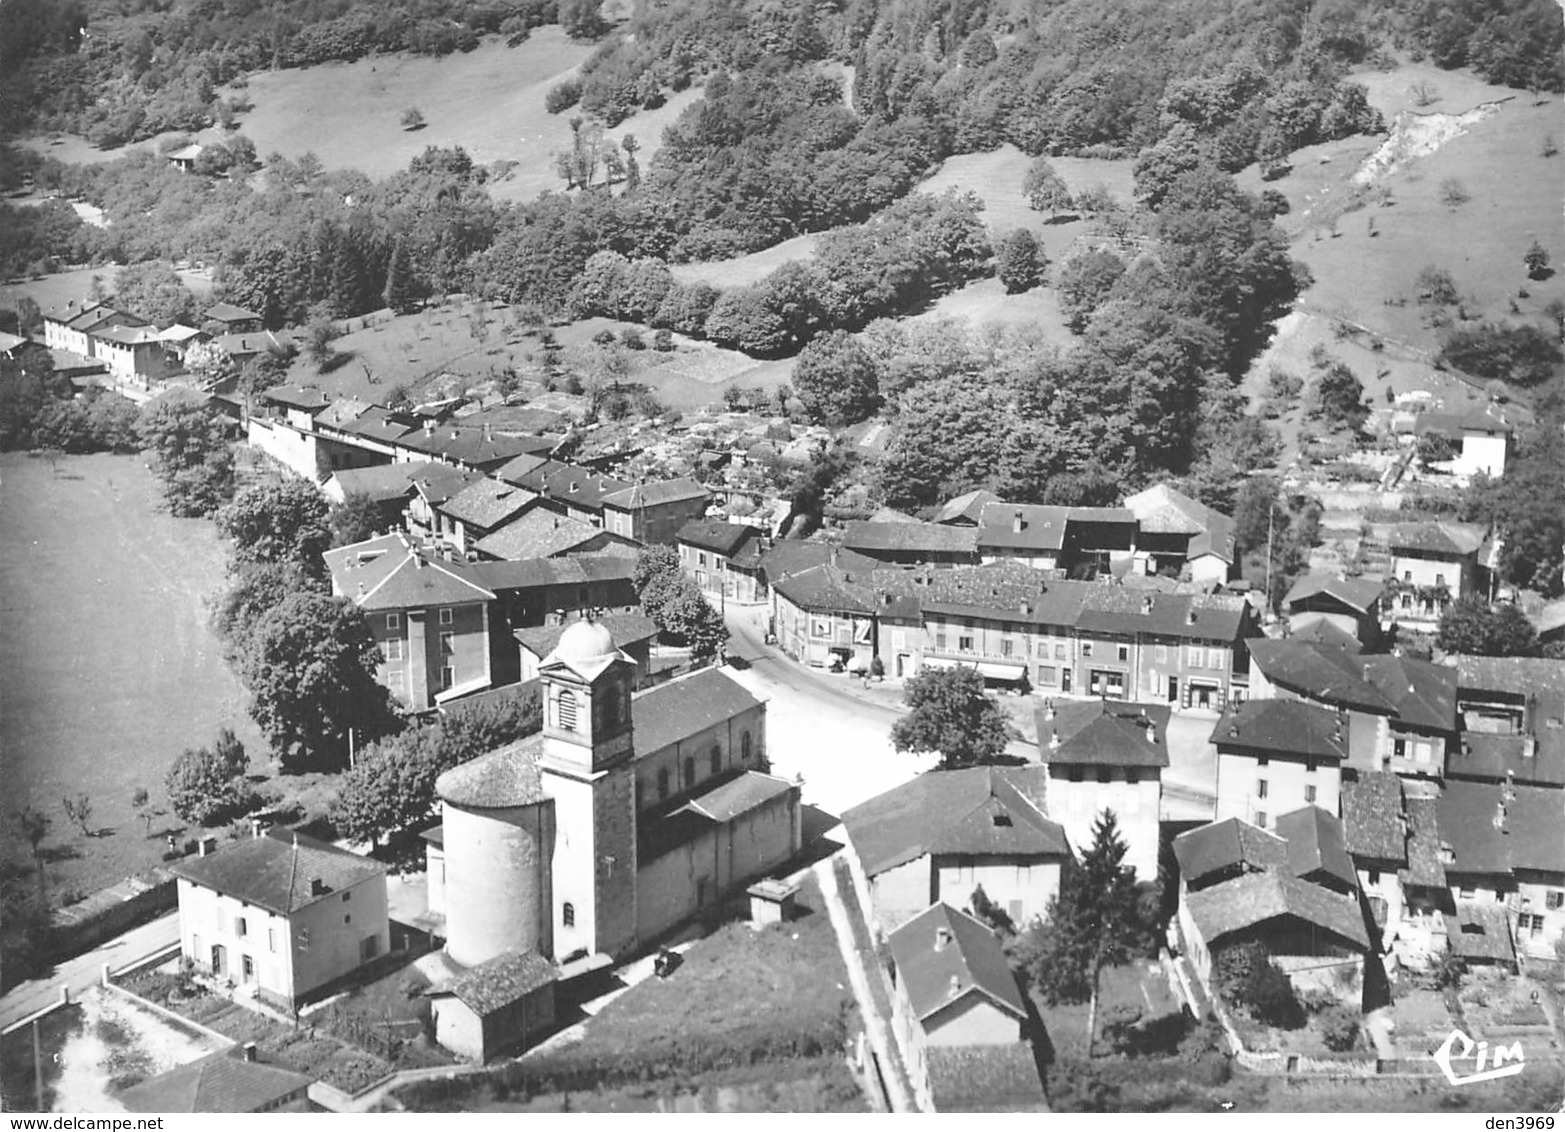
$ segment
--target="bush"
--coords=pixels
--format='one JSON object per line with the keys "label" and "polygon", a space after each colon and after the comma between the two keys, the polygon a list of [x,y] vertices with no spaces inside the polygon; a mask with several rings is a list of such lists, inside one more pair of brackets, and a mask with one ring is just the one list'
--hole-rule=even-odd
{"label": "bush", "polygon": [[575,105],[581,97],[582,85],[579,80],[568,79],[550,88],[545,97],[545,108],[549,114],[558,114]]}
{"label": "bush", "polygon": [[1485,379],[1504,379],[1515,385],[1526,387],[1542,384],[1556,373],[1562,360],[1561,348],[1557,339],[1532,323],[1512,324],[1485,322],[1475,328],[1457,330],[1448,335],[1437,359],[1442,363]]}
{"label": "bush", "polygon": [[1361,1015],[1357,1009],[1346,1004],[1338,1003],[1326,1008],[1320,1015],[1320,1025],[1322,1040],[1328,1049],[1338,1052],[1346,1052],[1355,1049],[1359,1042],[1361,1030]]}
{"label": "bush", "polygon": [[1223,948],[1213,956],[1213,981],[1219,993],[1226,1001],[1246,1009],[1259,1021],[1285,1029],[1297,1028],[1303,1021],[1303,1009],[1286,974],[1275,964],[1262,944],[1253,941]]}

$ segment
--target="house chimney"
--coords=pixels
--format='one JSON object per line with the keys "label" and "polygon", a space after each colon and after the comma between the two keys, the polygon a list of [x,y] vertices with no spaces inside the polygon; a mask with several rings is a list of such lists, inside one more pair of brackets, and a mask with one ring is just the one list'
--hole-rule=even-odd
{"label": "house chimney", "polygon": [[942,926],[937,928],[934,949],[937,951],[943,951],[952,941],[952,933],[948,927]]}
{"label": "house chimney", "polygon": [[360,580],[357,587],[358,596],[362,597],[365,595],[366,591],[364,582]]}
{"label": "house chimney", "polygon": [[424,422],[424,434],[427,439],[433,436],[434,428],[434,424],[432,418],[426,418]]}
{"label": "house chimney", "polygon": [[256,1063],[258,1054],[257,1043],[251,1041],[243,1044],[242,1049],[242,1059],[246,1062]]}
{"label": "house chimney", "polygon": [[483,438],[486,443],[492,441],[492,431],[490,422],[484,422],[482,427],[483,431]]}
{"label": "house chimney", "polygon": [[961,980],[959,974],[952,974],[949,986],[949,996],[953,998],[957,997],[961,992]]}
{"label": "house chimney", "polygon": [[1013,513],[1012,529],[1013,533],[1021,533],[1024,526],[1023,517],[1023,513],[1018,510]]}
{"label": "house chimney", "polygon": [[1061,740],[1057,731],[1053,731],[1050,736],[1049,745],[1050,750],[1058,750],[1061,744]]}
{"label": "house chimney", "polygon": [[420,569],[424,568],[425,564],[422,554],[414,553],[411,556],[415,569]]}
{"label": "house chimney", "polygon": [[1197,616],[1196,610],[1193,606],[1187,611],[1186,620],[1187,625],[1193,626],[1196,622]]}
{"label": "house chimney", "polygon": [[1156,744],[1158,735],[1156,725],[1149,722],[1146,729],[1146,735],[1148,743]]}
{"label": "house chimney", "polygon": [[579,488],[578,482],[573,479],[569,481],[568,490],[569,493],[577,493]]}
{"label": "house chimney", "polygon": [[1141,608],[1142,614],[1145,615],[1152,613],[1154,603],[1151,595],[1142,597]]}
{"label": "house chimney", "polygon": [[250,818],[252,837],[258,838],[264,835],[267,831],[269,827],[269,823],[260,818]]}
{"label": "house chimney", "polygon": [[1535,737],[1529,735],[1524,738],[1521,749],[1521,754],[1524,759],[1533,759],[1536,755],[1536,749],[1537,741]]}
{"label": "house chimney", "polygon": [[198,839],[198,855],[203,857],[215,852],[217,844],[217,838],[214,836],[207,836]]}

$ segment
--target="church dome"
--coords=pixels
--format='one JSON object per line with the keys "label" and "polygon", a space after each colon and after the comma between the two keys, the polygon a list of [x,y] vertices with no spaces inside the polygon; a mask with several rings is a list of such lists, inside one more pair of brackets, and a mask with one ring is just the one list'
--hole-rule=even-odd
{"label": "church dome", "polygon": [[606,627],[596,621],[580,620],[569,626],[561,636],[554,651],[554,657],[559,660],[578,663],[592,661],[615,655],[617,650],[612,634]]}

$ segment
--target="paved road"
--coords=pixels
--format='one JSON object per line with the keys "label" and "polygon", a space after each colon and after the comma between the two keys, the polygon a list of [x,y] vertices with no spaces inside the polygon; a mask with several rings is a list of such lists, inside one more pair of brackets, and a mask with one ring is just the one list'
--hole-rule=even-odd
{"label": "paved road", "polygon": [[103,963],[121,967],[178,941],[179,935],[177,912],[169,914],[133,930],[83,955],[60,964],[49,977],[20,984],[0,998],[0,1030],[59,1000],[61,985],[69,986],[73,998],[100,981]]}

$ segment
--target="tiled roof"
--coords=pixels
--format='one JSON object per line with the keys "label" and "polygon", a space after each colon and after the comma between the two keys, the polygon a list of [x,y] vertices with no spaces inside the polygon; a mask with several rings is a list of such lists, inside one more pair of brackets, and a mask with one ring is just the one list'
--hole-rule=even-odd
{"label": "tiled roof", "polygon": [[1457,905],[1455,914],[1444,915],[1448,945],[1453,954],[1464,959],[1514,964],[1516,958],[1506,909],[1500,907],[1464,903]]}
{"label": "tiled roof", "polygon": [[351,421],[344,421],[334,426],[343,431],[388,444],[403,437],[415,428],[412,424],[399,418],[387,408],[371,405]]}
{"label": "tiled roof", "polygon": [[1366,951],[1370,943],[1357,900],[1281,872],[1254,872],[1186,895],[1188,910],[1209,947],[1227,935],[1259,925],[1281,916],[1291,916],[1330,932]]}
{"label": "tiled roof", "polygon": [[1457,730],[1457,677],[1449,667],[1415,659],[1384,655],[1360,657],[1359,663],[1364,676],[1395,709],[1399,720],[1412,725],[1452,732]]}
{"label": "tiled roof", "polygon": [[1052,764],[1084,764],[1107,766],[1168,767],[1167,731],[1170,712],[1169,705],[1130,703],[1101,699],[1088,701],[1050,700],[1035,710],[1038,746],[1044,762]]}
{"label": "tiled roof", "polygon": [[497,530],[485,536],[476,543],[475,548],[482,553],[503,560],[518,560],[553,557],[602,542],[608,537],[602,529],[558,513],[545,507],[539,506],[521,514]]}
{"label": "tiled roof", "polygon": [[976,559],[976,528],[958,527],[920,523],[855,521],[848,524],[843,542],[845,548],[872,555],[877,552],[915,552],[968,555]]}
{"label": "tiled roof", "polygon": [[1343,782],[1341,789],[1341,804],[1346,849],[1360,860],[1405,864],[1407,833],[1401,782],[1397,775],[1387,772],[1368,772]]}
{"label": "tiled roof", "polygon": [[398,438],[398,444],[412,450],[440,457],[466,466],[487,470],[496,469],[520,454],[539,451],[548,452],[556,443],[551,438],[506,436],[491,433],[487,435],[484,430],[442,423],[429,430],[413,430]]}
{"label": "tiled roof", "polygon": [[1450,873],[1507,874],[1511,871],[1508,839],[1501,821],[1502,787],[1488,784],[1452,781],[1447,783],[1439,798],[1439,826],[1442,840],[1451,846],[1455,858],[1445,866]]}
{"label": "tiled roof", "polygon": [[544,801],[548,796],[542,785],[538,759],[542,736],[536,734],[468,761],[440,774],[435,783],[436,793],[446,802],[472,809],[501,809],[534,805]]}
{"label": "tiled roof", "polygon": [[756,528],[742,524],[705,519],[688,521],[677,532],[675,541],[730,557],[748,541],[759,540],[761,532]]}
{"label": "tiled roof", "polygon": [[1362,650],[1362,643],[1355,636],[1328,619],[1322,618],[1310,622],[1302,628],[1291,632],[1287,639],[1298,644],[1316,645],[1327,648],[1356,653]]}
{"label": "tiled roof", "polygon": [[1392,554],[1408,550],[1454,558],[1460,558],[1476,554],[1487,537],[1487,530],[1483,526],[1450,522],[1396,523],[1388,540]]}
{"label": "tiled roof", "polygon": [[1552,786],[1565,786],[1565,747],[1540,743],[1531,736],[1516,734],[1494,734],[1470,729],[1463,732],[1460,744],[1450,749],[1445,765],[1445,774],[1450,777],[1502,782],[1509,778],[1516,783]]}
{"label": "tiled roof", "polygon": [[220,321],[260,320],[262,316],[258,313],[226,302],[219,302],[208,308],[204,313],[204,317],[209,320]]}
{"label": "tiled roof", "polygon": [[[659,631],[655,622],[643,613],[609,613],[597,619],[611,634],[616,645],[621,648],[655,638]],[[564,623],[518,629],[513,632],[515,639],[540,659],[546,657],[553,651],[569,624]]]}
{"label": "tiled roof", "polygon": [[440,506],[472,484],[483,478],[481,473],[438,463],[419,462],[425,470],[414,474],[412,480],[421,497],[432,507]]}
{"label": "tiled roof", "polygon": [[265,389],[258,395],[260,400],[308,411],[322,410],[332,402],[320,388],[286,384]]}
{"label": "tiled roof", "polygon": [[521,951],[507,951],[472,968],[452,982],[432,993],[452,995],[479,1016],[485,1017],[512,1005],[529,994],[558,980],[558,972],[555,965],[535,951],[529,949]]}
{"label": "tiled roof", "polygon": [[335,590],[366,611],[414,609],[438,605],[453,605],[492,600],[497,596],[477,580],[475,568],[464,563],[443,561],[412,548],[400,534],[391,534],[330,551],[324,555],[332,574]]}
{"label": "tiled roof", "polygon": [[774,585],[780,579],[830,562],[834,559],[842,569],[854,571],[870,571],[878,568],[883,564],[853,552],[840,550],[833,544],[818,540],[780,540],[774,542],[762,559],[761,564],[769,582]]}
{"label": "tiled roof", "polygon": [[144,326],[128,327],[116,325],[93,331],[93,337],[123,345],[139,345],[160,342],[162,338],[158,332]]}
{"label": "tiled roof", "polygon": [[1343,717],[1331,709],[1292,700],[1259,699],[1226,708],[1214,727],[1210,741],[1221,751],[1225,748],[1237,748],[1304,760],[1311,759],[1346,760],[1348,753]]}
{"label": "tiled roof", "polygon": [[343,397],[329,402],[314,418],[317,428],[326,427],[339,428],[354,421],[375,406],[354,397]]}
{"label": "tiled roof", "polygon": [[853,575],[835,566],[824,564],[779,578],[771,584],[775,592],[800,608],[813,611],[827,611],[869,614],[875,611],[872,596],[862,584],[854,585]]}
{"label": "tiled roof", "polygon": [[[386,874],[383,864],[308,837],[277,830],[269,835],[232,842],[205,856],[187,858],[170,866],[170,871],[178,877],[286,917],[329,894]],[[320,893],[313,891],[317,879],[324,887]]]}
{"label": "tiled roof", "polygon": [[710,493],[708,489],[693,479],[681,478],[671,480],[635,485],[605,495],[602,499],[603,506],[624,510],[632,510],[642,507],[652,507],[674,502],[707,498]]}
{"label": "tiled roof", "polygon": [[8,354],[21,345],[28,343],[30,339],[5,332],[0,332],[0,354]]}
{"label": "tiled roof", "polygon": [[612,553],[601,553],[515,561],[480,562],[468,566],[471,576],[494,591],[513,590],[606,581],[630,582],[635,568],[635,559]]}
{"label": "tiled roof", "polygon": [[955,497],[943,505],[936,514],[932,521],[936,523],[945,524],[961,521],[975,526],[979,520],[982,508],[989,503],[1001,503],[1000,498],[993,492],[983,489],[978,489]]}
{"label": "tiled roof", "polygon": [[1366,678],[1362,661],[1356,652],[1325,645],[1303,643],[1289,639],[1258,638],[1249,642],[1250,659],[1269,681],[1314,700],[1382,715],[1393,715],[1396,711],[1395,705],[1376,685]]}
{"label": "tiled roof", "polygon": [[1439,432],[1459,434],[1466,431],[1506,434],[1513,432],[1514,428],[1507,420],[1503,410],[1495,411],[1495,406],[1489,405],[1482,408],[1474,408],[1465,412],[1449,413],[1425,413],[1418,416],[1416,426],[1418,432]]}
{"label": "tiled roof", "polygon": [[1417,886],[1441,889],[1446,887],[1447,880],[1440,853],[1441,835],[1439,820],[1439,803],[1437,798],[1408,796],[1404,802],[1409,822],[1409,836],[1407,844],[1408,867],[1405,883]]}
{"label": "tiled roof", "polygon": [[969,994],[977,993],[1019,1020],[1027,1018],[1026,1005],[1000,944],[991,931],[976,919],[942,902],[935,904],[891,932],[887,940],[896,966],[899,986],[906,994],[914,1017],[925,1024],[933,1015]]}
{"label": "tiled roof", "polygon": [[1068,508],[1056,506],[1029,505],[994,502],[985,505],[980,512],[978,528],[978,546],[1025,550],[1059,551],[1064,545]]}
{"label": "tiled roof", "polygon": [[1124,499],[1124,507],[1135,515],[1141,531],[1154,534],[1170,534],[1191,536],[1187,553],[1192,557],[1213,554],[1230,563],[1234,561],[1234,522],[1230,517],[1218,512],[1164,484],[1159,484]]}
{"label": "tiled roof", "polygon": [[1565,872],[1565,790],[1517,786],[1507,812],[1509,854],[1514,868],[1559,873]]}
{"label": "tiled roof", "polygon": [[780,778],[752,771],[748,771],[688,800],[683,808],[718,823],[727,823],[797,789],[796,785]]}
{"label": "tiled roof", "polygon": [[1280,815],[1276,821],[1277,832],[1287,843],[1288,869],[1294,876],[1305,878],[1322,871],[1353,889],[1357,888],[1356,870],[1346,848],[1342,823],[1338,818],[1317,806],[1311,805]]}
{"label": "tiled roof", "polygon": [[[1032,856],[1068,856],[1069,849],[1062,827],[1048,819],[1041,805],[1045,768],[1035,767],[977,767],[926,773],[846,811],[841,818],[867,875],[874,876],[934,851],[975,856],[1004,843],[1007,852]],[[996,823],[993,818],[1001,813],[1010,817],[1009,826]]]}
{"label": "tiled roof", "polygon": [[283,348],[283,342],[271,330],[246,332],[218,335],[213,340],[213,345],[237,360],[272,350]]}
{"label": "tiled roof", "polygon": [[[528,452],[517,456],[500,467],[493,473],[496,477],[510,483],[522,485],[522,477],[553,462],[547,454]],[[541,480],[531,486],[535,490],[541,486]]]}
{"label": "tiled roof", "polygon": [[761,701],[720,668],[710,667],[641,692],[632,699],[632,712],[637,758],[645,757],[760,705]]}
{"label": "tiled roof", "polygon": [[521,470],[520,462],[514,461],[499,468],[501,478],[553,499],[581,509],[600,510],[606,498],[632,486],[626,482],[582,467],[549,459]]}
{"label": "tiled roof", "polygon": [[530,493],[496,479],[485,477],[469,484],[438,507],[442,512],[459,521],[486,530],[491,530],[526,508],[535,497]]}
{"label": "tiled roof", "polygon": [[332,475],[345,496],[359,494],[367,495],[376,502],[385,502],[405,497],[413,492],[413,477],[434,465],[422,462],[388,464],[362,468],[339,470]]}
{"label": "tiled roof", "polygon": [[1173,849],[1184,880],[1192,888],[1198,887],[1201,881],[1213,874],[1236,868],[1251,871],[1280,868],[1287,863],[1287,844],[1279,837],[1237,818],[1230,818],[1188,831],[1174,838]]}
{"label": "tiled roof", "polygon": [[127,1112],[170,1113],[199,1112],[236,1114],[257,1112],[302,1092],[312,1083],[313,1078],[281,1067],[257,1061],[246,1061],[238,1046],[215,1053],[147,1079],[114,1094],[114,1098]]}
{"label": "tiled roof", "polygon": [[1296,603],[1320,595],[1330,596],[1360,614],[1366,613],[1381,595],[1384,588],[1384,582],[1367,578],[1348,578],[1330,574],[1314,573],[1299,579],[1289,591],[1283,605],[1290,607]]}

